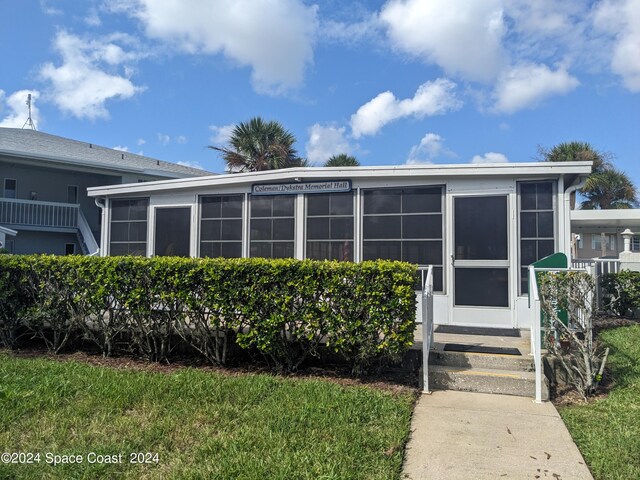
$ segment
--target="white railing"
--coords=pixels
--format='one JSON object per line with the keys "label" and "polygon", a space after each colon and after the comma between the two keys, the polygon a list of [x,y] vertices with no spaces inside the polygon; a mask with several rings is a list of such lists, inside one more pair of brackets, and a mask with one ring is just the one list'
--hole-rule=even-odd
{"label": "white railing", "polygon": [[78,209],[78,228],[80,235],[81,239],[86,247],[86,253],[90,255],[96,255],[99,251],[99,246],[82,211]]}
{"label": "white railing", "polygon": [[596,263],[594,259],[572,259],[572,267],[575,268],[587,269]]}
{"label": "white railing", "polygon": [[530,288],[530,293],[529,306],[531,314],[530,339],[531,344],[530,348],[534,361],[535,383],[535,403],[542,403],[542,356],[541,349],[542,345],[541,332],[541,309],[540,298],[537,283],[535,266],[531,265],[529,268],[529,276],[528,280]]}
{"label": "white railing", "polygon": [[59,203],[0,198],[0,224],[38,227],[57,228],[78,228],[78,219],[79,205]]}
{"label": "white railing", "polygon": [[615,273],[619,273],[620,269],[620,259],[594,258],[592,259],[576,259],[572,260],[572,266],[575,268],[583,269],[591,274],[595,282],[595,305],[597,310],[601,311],[606,309],[604,294],[601,283],[602,276],[606,274]]}
{"label": "white railing", "polygon": [[429,379],[429,355],[433,341],[434,328],[433,323],[433,266],[431,266],[419,268],[422,273],[422,321],[422,334],[423,340],[422,344],[423,366],[423,391],[430,394]]}

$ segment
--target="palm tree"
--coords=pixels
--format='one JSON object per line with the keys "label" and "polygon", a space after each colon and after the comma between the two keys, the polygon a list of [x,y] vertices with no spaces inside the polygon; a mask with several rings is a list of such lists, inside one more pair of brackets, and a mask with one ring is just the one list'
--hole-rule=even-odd
{"label": "palm tree", "polygon": [[611,168],[600,172],[591,174],[586,181],[580,194],[587,199],[580,204],[583,209],[627,209],[636,207],[638,203],[637,191],[630,178],[623,172]]}
{"label": "palm tree", "polygon": [[585,142],[572,141],[570,142],[564,142],[557,145],[550,149],[539,146],[538,149],[539,155],[543,161],[557,162],[576,161],[593,161],[592,173],[599,172],[612,167],[611,160],[611,154],[600,152],[592,147],[589,143]]}
{"label": "palm tree", "polygon": [[[582,209],[605,209],[632,208],[638,204],[637,192],[633,183],[627,175],[615,169],[611,161],[611,154],[599,152],[588,143],[573,141],[559,144],[550,149],[538,148],[539,153],[543,161],[559,162],[570,161],[592,161],[592,172],[579,192],[585,199],[581,204]],[[575,193],[571,193],[571,209],[575,208],[576,201]]]}
{"label": "palm tree", "polygon": [[228,147],[209,146],[209,148],[222,152],[228,171],[234,173],[279,169],[306,165],[306,160],[299,158],[293,145],[296,138],[277,121],[265,121],[259,117],[255,117],[246,122],[242,122],[235,126],[230,137]]}
{"label": "palm tree", "polygon": [[339,167],[344,166],[349,167],[356,166],[360,166],[360,162],[354,157],[343,153],[343,154],[334,155],[330,157],[324,165],[324,167]]}

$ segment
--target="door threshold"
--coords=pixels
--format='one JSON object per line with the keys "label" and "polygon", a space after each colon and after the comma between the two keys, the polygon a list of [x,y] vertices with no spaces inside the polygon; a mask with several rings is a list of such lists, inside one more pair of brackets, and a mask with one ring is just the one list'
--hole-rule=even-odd
{"label": "door threshold", "polygon": [[437,325],[434,331],[437,333],[486,336],[521,337],[520,330],[515,328],[499,327],[495,328],[493,327],[477,327],[471,326],[449,325]]}

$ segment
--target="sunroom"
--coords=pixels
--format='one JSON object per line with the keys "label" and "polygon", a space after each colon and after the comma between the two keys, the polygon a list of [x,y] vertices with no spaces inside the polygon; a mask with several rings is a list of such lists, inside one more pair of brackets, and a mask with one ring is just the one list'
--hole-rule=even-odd
{"label": "sunroom", "polygon": [[435,324],[503,328],[528,327],[527,265],[554,252],[570,253],[569,196],[592,170],[589,162],[364,167],[301,168],[88,188],[88,192],[103,209],[101,255],[289,258],[347,261],[386,259],[409,261],[423,268],[434,266],[434,320]]}

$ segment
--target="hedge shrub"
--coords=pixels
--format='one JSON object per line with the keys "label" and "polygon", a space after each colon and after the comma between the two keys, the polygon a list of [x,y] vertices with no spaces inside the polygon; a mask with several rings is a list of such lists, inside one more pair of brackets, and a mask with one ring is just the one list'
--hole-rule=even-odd
{"label": "hedge shrub", "polygon": [[617,315],[622,316],[632,315],[635,310],[640,310],[640,272],[624,270],[618,273],[603,275],[602,282],[602,286],[610,299],[609,307],[612,312]]}
{"label": "hedge shrub", "polygon": [[355,371],[365,370],[375,359],[401,356],[412,344],[415,321],[414,266],[406,263],[382,261],[360,263],[257,259],[208,259],[112,257],[1,256],[0,261],[0,344],[13,348],[18,344],[20,328],[42,340],[53,353],[81,339],[92,341],[106,357],[115,353],[133,353],[157,362],[169,359],[179,338],[212,363],[225,365],[231,345],[260,352],[279,370],[294,371],[309,356],[317,355],[321,347],[328,348],[349,362]]}

